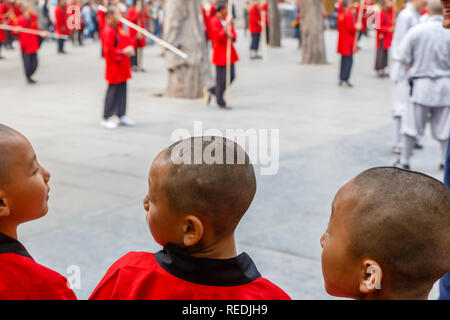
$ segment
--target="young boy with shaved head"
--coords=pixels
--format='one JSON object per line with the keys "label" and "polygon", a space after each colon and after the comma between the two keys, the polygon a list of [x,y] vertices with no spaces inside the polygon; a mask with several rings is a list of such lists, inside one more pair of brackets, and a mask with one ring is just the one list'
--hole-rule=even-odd
{"label": "young boy with shaved head", "polygon": [[118,299],[191,300],[195,299],[234,300],[261,299],[265,300],[290,299],[282,290],[260,275],[254,263],[246,253],[237,254],[234,233],[240,220],[250,206],[256,191],[256,181],[253,167],[247,154],[238,144],[221,137],[197,137],[187,139],[176,143],[162,151],[153,162],[149,175],[149,189],[144,201],[147,222],[154,240],[165,248],[155,254],[146,252],[130,252],[113,264],[92,294],[90,299]]}
{"label": "young boy with shaved head", "polygon": [[28,300],[35,299],[42,300],[77,299],[72,290],[68,288],[67,281],[63,276],[35,262],[25,248],[18,240],[17,229],[20,224],[43,217],[48,211],[47,203],[48,199],[50,173],[41,166],[31,145],[27,139],[18,132],[0,123],[0,271],[0,300],[8,299],[15,300]]}
{"label": "young boy with shaved head", "polygon": [[450,193],[450,189],[438,180],[420,173],[389,167],[368,169],[350,181],[339,190],[333,202],[332,211],[328,227],[321,239],[322,251],[322,269],[327,292],[335,296],[359,299],[427,299],[430,291],[436,281],[450,270]]}

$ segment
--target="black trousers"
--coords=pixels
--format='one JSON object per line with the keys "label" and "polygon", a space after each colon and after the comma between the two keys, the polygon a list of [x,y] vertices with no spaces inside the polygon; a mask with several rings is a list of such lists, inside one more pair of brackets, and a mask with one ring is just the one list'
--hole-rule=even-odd
{"label": "black trousers", "polygon": [[[216,66],[216,83],[215,87],[211,87],[209,90],[210,94],[214,95],[216,96],[217,104],[222,107],[226,106],[226,103],[223,98],[223,95],[225,91],[226,87],[226,66]],[[235,68],[234,64],[232,65],[231,66],[231,79],[230,84],[232,83],[235,78]]]}
{"label": "black trousers", "polygon": [[375,71],[376,70],[384,70],[388,65],[388,50],[384,50],[381,41],[380,42],[380,48],[378,48],[376,55]]}
{"label": "black trousers", "polygon": [[135,67],[136,66],[137,68],[137,52],[136,50],[136,54],[131,56],[130,57],[131,66]]}
{"label": "black trousers", "polygon": [[343,81],[348,81],[350,77],[351,72],[353,63],[353,55],[349,55],[351,56],[341,56],[340,75],[340,80]]}
{"label": "black trousers", "polygon": [[65,40],[60,38],[57,40],[58,46],[58,53],[64,52],[64,46]]}
{"label": "black trousers", "polygon": [[24,66],[25,76],[26,74],[27,79],[31,78],[31,77],[35,72],[37,68],[38,64],[38,60],[37,55],[36,53],[31,54],[27,54],[24,52],[22,52],[22,58]]}
{"label": "black trousers", "polygon": [[252,50],[257,51],[259,47],[260,37],[261,37],[261,33],[252,33],[251,36],[251,41],[250,50]]}
{"label": "black trousers", "polygon": [[110,84],[108,87],[105,100],[104,111],[104,119],[107,119],[115,115],[122,118],[126,113],[127,91],[127,81],[117,84]]}

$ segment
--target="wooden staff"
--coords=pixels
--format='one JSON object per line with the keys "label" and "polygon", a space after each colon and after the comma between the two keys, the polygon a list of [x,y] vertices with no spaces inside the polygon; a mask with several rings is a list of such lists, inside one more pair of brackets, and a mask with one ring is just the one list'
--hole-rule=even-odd
{"label": "wooden staff", "polygon": [[[232,39],[227,35],[228,39],[227,40],[226,61],[226,86],[225,90],[226,94],[226,99],[225,99],[228,106],[230,105],[230,95],[231,75],[231,53]],[[232,9],[233,0],[228,0],[228,11],[227,22],[229,19],[229,17],[232,17]],[[232,18],[230,19],[232,22]]]}
{"label": "wooden staff", "polygon": [[[137,25],[131,22],[122,16],[119,21],[131,28],[141,33],[145,36],[151,39],[160,45],[176,54],[182,58],[187,60],[188,56],[188,55],[182,51],[175,47],[169,43],[163,40]],[[107,8],[102,5],[98,5],[98,9],[104,12],[107,12]]]}
{"label": "wooden staff", "polygon": [[7,25],[3,24],[0,24],[0,29],[7,30],[15,32],[26,33],[36,35],[43,37],[46,37],[51,36],[55,38],[62,39],[68,39],[68,35],[60,35],[55,33],[51,33],[46,31],[32,29],[14,26]]}
{"label": "wooden staff", "polygon": [[[363,2],[366,0],[360,0],[360,7],[358,12],[357,21],[357,25],[361,25],[362,27],[363,11],[364,7],[363,6]],[[361,32],[361,28],[360,30],[357,30],[357,31],[354,43],[353,52],[356,52],[358,48],[358,39]]]}

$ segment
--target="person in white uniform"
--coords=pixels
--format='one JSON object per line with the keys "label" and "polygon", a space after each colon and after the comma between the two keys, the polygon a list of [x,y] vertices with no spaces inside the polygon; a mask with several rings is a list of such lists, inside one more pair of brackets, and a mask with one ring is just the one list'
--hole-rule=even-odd
{"label": "person in white uniform", "polygon": [[401,157],[396,163],[404,168],[409,170],[410,160],[415,141],[415,136],[423,134],[427,122],[430,122],[433,137],[440,143],[442,154],[440,167],[443,171],[450,130],[450,30],[443,27],[443,18],[440,0],[430,0],[428,8],[430,16],[427,21],[412,28],[407,34],[398,52],[398,60],[409,70],[407,75],[410,83],[410,102],[406,108],[402,123],[403,145]]}
{"label": "person in white uniform", "polygon": [[[411,0],[399,14],[396,20],[391,49],[392,65],[390,72],[390,77],[394,82],[393,96],[392,100],[393,114],[395,125],[395,141],[393,149],[393,153],[400,154],[402,145],[401,136],[401,123],[409,98],[409,87],[406,68],[399,60],[399,49],[402,41],[411,28],[420,23],[420,12],[426,7],[428,0]],[[418,143],[415,147],[422,148]]]}

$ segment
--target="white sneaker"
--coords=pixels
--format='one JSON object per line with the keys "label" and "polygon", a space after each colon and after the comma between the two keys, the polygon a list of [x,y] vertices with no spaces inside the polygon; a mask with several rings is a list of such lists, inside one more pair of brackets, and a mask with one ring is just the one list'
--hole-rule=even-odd
{"label": "white sneaker", "polygon": [[135,122],[127,117],[125,116],[124,116],[119,119],[119,124],[125,126],[134,126],[135,124]]}
{"label": "white sneaker", "polygon": [[118,124],[112,120],[110,119],[106,120],[104,120],[101,122],[101,126],[103,126],[105,128],[110,129],[114,129],[118,127]]}

